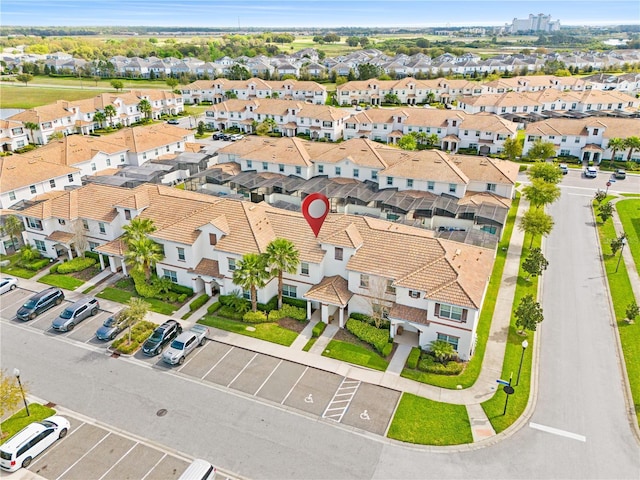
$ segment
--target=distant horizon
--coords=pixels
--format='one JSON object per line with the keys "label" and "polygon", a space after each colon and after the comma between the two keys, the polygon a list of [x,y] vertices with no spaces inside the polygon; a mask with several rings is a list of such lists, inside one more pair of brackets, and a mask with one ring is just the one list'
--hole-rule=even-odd
{"label": "distant horizon", "polygon": [[234,30],[261,29],[402,28],[406,29],[461,27],[501,27],[512,22],[514,18],[523,19],[540,13],[551,16],[551,21],[560,21],[561,26],[608,26],[640,24],[640,14],[637,0],[617,0],[606,2],[595,0],[532,1],[526,0],[454,0],[445,2],[433,0],[352,0],[348,2],[337,0],[218,0],[95,0],[88,2],[81,0],[2,0],[3,27],[85,27],[98,28],[102,27],[213,28]]}

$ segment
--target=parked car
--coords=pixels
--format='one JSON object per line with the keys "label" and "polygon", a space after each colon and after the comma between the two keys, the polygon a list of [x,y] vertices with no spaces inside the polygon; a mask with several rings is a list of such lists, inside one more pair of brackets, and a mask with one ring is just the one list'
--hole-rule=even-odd
{"label": "parked car", "polygon": [[182,473],[178,480],[213,480],[216,476],[216,468],[212,464],[205,460],[201,459],[194,459],[187,469]]}
{"label": "parked car", "polygon": [[214,132],[212,135],[212,139],[215,140],[224,140],[226,135],[222,132]]}
{"label": "parked car", "polygon": [[102,326],[97,329],[96,333],[96,337],[100,340],[106,340],[104,341],[113,340],[125,327],[125,322],[118,321],[118,315],[114,315],[107,318],[104,322]]}
{"label": "parked car", "polygon": [[584,176],[587,178],[597,178],[597,170],[595,167],[591,166],[584,169]]}
{"label": "parked car", "polygon": [[617,169],[614,173],[614,177],[617,179],[625,179],[626,177],[626,171],[623,169]]}
{"label": "parked car", "polygon": [[0,294],[3,294],[7,292],[16,288],[17,288],[18,282],[19,281],[15,278],[11,277],[4,277],[0,278]]}
{"label": "parked car", "polygon": [[41,313],[48,310],[54,306],[61,304],[65,297],[63,292],[60,288],[50,287],[30,297],[24,305],[19,308],[16,314],[17,318],[24,321],[33,319]]}
{"label": "parked car", "polygon": [[89,297],[77,301],[63,310],[59,316],[52,322],[52,328],[56,330],[64,332],[73,330],[76,325],[90,316],[95,316],[99,310],[99,303],[97,299],[93,297]]}
{"label": "parked car", "polygon": [[205,344],[209,329],[205,326],[196,323],[191,329],[180,334],[170,343],[170,348],[165,351],[162,356],[163,361],[172,365],[184,363],[186,356],[190,353],[197,347]]}
{"label": "parked car", "polygon": [[179,125],[179,123],[180,123],[178,119],[171,119],[167,121],[168,124],[175,125]]}
{"label": "parked car", "polygon": [[31,464],[32,460],[54,443],[56,440],[64,438],[67,434],[70,428],[70,423],[66,418],[55,415],[38,422],[34,422],[28,425],[10,438],[6,442],[0,446],[0,467],[6,471],[13,472],[22,467],[27,467]]}
{"label": "parked car", "polygon": [[240,140],[244,138],[244,136],[240,134],[234,134],[230,136],[229,139],[230,140],[234,142]]}
{"label": "parked car", "polygon": [[559,166],[559,168],[563,175],[564,175],[568,174],[569,168],[568,170],[568,165],[565,163],[560,163]]}
{"label": "parked car", "polygon": [[144,342],[142,350],[145,355],[154,356],[162,352],[165,346],[180,334],[182,333],[182,326],[175,320],[168,320],[156,328],[150,337]]}

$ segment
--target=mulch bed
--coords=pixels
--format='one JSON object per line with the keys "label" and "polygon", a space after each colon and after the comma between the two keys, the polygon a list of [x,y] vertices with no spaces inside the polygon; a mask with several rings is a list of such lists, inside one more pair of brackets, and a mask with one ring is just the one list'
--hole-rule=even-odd
{"label": "mulch bed", "polygon": [[299,333],[304,329],[309,322],[307,321],[300,321],[287,317],[278,320],[278,325],[283,328],[285,328],[293,331]]}
{"label": "mulch bed", "polygon": [[80,280],[87,281],[94,277],[100,273],[100,269],[95,267],[91,267],[78,272],[73,272],[68,275],[70,275],[75,278]]}

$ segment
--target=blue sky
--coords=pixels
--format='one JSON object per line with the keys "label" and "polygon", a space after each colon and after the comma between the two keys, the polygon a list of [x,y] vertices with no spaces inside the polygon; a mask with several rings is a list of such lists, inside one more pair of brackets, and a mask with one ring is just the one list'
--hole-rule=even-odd
{"label": "blue sky", "polygon": [[560,1],[494,0],[310,0],[70,0],[2,0],[2,24],[28,26],[177,26],[239,27],[335,27],[347,26],[370,27],[417,27],[483,25],[503,25],[515,18],[525,18],[531,13],[549,14],[563,25],[640,24],[640,8],[638,0],[564,0]]}

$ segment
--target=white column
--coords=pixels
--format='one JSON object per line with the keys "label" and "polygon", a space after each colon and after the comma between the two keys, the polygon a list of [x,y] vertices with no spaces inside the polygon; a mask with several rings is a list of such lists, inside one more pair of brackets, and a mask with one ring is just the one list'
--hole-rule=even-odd
{"label": "white column", "polygon": [[321,319],[325,324],[329,324],[328,306],[325,304],[321,304]]}
{"label": "white column", "polygon": [[114,257],[110,256],[108,257],[110,270],[114,273],[117,273],[117,267],[116,260]]}
{"label": "white column", "polygon": [[127,275],[126,265],[124,259],[120,259],[120,262],[122,266],[122,271],[123,275],[127,276],[128,274]]}
{"label": "white column", "polygon": [[344,328],[344,309],[343,307],[339,307],[339,324],[340,328]]}
{"label": "white column", "polygon": [[69,259],[70,260],[72,260],[73,259],[72,250],[70,246],[68,249],[67,247],[67,251]]}
{"label": "white column", "polygon": [[312,311],[311,302],[310,300],[307,300],[307,320],[310,320],[311,318]]}
{"label": "white column", "polygon": [[100,269],[103,270],[105,269],[104,261],[103,256],[102,254],[99,254]]}
{"label": "white column", "polygon": [[212,282],[209,282],[205,281],[204,284],[205,289],[205,293],[210,296],[213,296]]}

